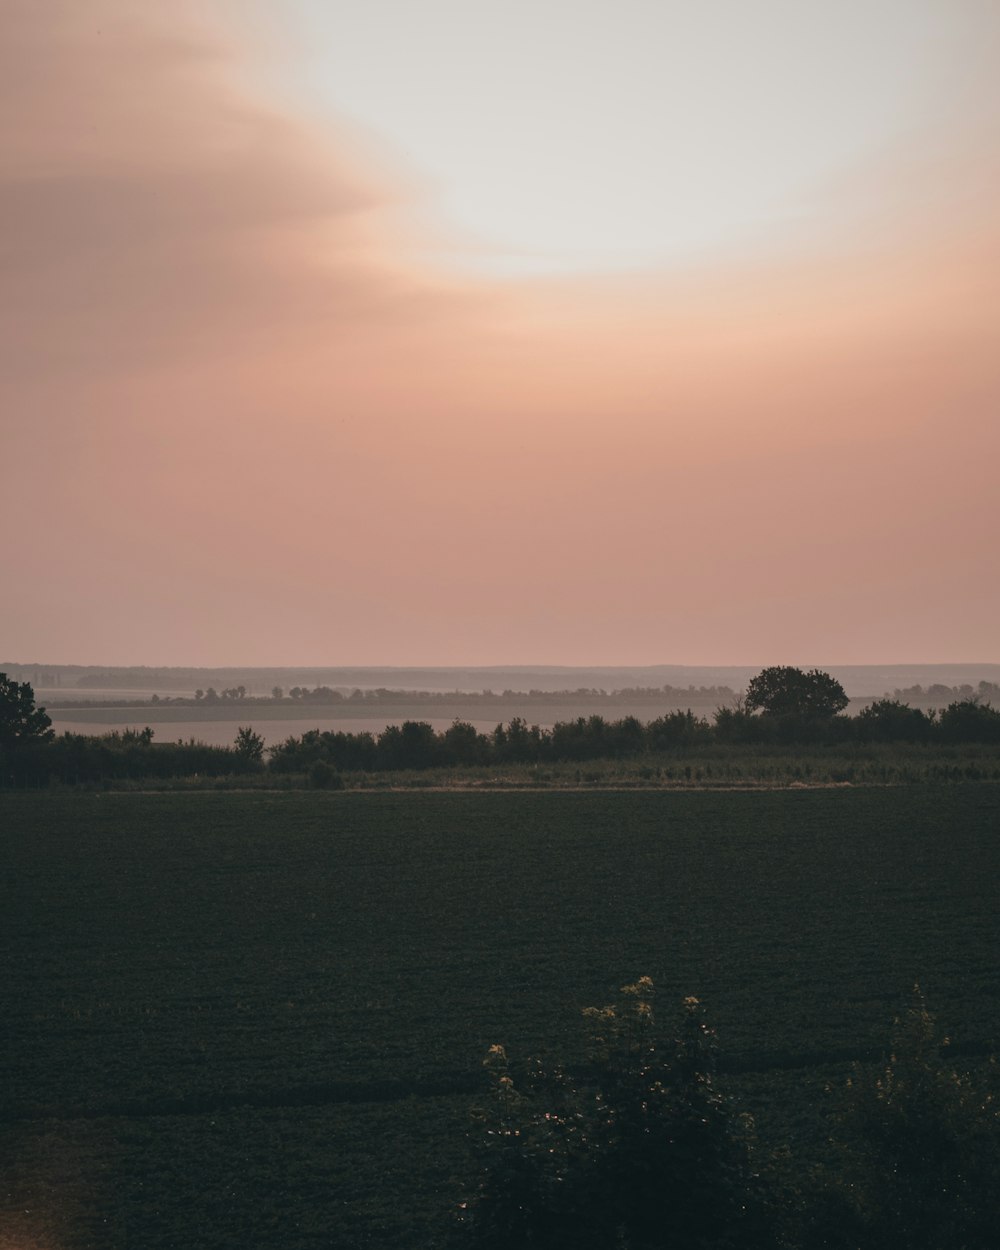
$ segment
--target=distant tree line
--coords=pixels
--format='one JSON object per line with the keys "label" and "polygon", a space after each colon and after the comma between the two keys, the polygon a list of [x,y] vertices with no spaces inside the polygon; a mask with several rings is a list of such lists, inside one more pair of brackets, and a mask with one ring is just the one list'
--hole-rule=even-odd
{"label": "distant tree line", "polygon": [[[473,705],[484,702],[533,703],[614,702],[639,701],[725,700],[732,698],[735,693],[727,686],[690,686],[682,688],[666,685],[655,687],[629,687],[611,690],[589,687],[555,691],[532,688],[526,691],[507,689],[498,692],[488,688],[480,691],[438,691],[383,688],[340,690],[321,685],[311,689],[295,686],[288,689],[287,696],[292,701],[359,704],[400,704],[413,703]],[[279,700],[285,696],[282,687],[274,687],[271,698]]]}
{"label": "distant tree line", "polygon": [[919,700],[940,703],[962,700],[977,699],[985,702],[1000,701],[1000,684],[981,679],[975,688],[967,683],[956,686],[950,686],[938,683],[929,684],[926,688],[919,684],[903,688],[898,688],[892,693],[895,699],[901,701]]}
{"label": "distant tree line", "polygon": [[[195,692],[195,701],[199,703],[203,700],[208,703],[214,703],[220,701],[244,701],[247,697],[247,691],[245,686],[240,685],[230,688],[225,688],[219,693],[212,687],[208,687],[206,691],[198,688]],[[173,699],[174,702],[185,702],[180,699]]]}
{"label": "distant tree line", "polygon": [[585,702],[615,704],[640,702],[681,704],[685,701],[699,704],[724,702],[736,696],[729,686],[631,687],[611,690],[583,687],[572,690],[502,690],[461,691],[419,690],[380,687],[368,689],[345,689],[319,685],[311,688],[297,685],[287,689],[274,685],[269,695],[251,695],[243,684],[221,689],[211,687],[195,689],[193,698],[186,695],[153,695],[147,698],[88,701],[92,706],[145,706],[151,703],[167,703],[184,706],[240,702],[249,706],[279,703],[360,706],[459,705],[536,704],[555,705]]}
{"label": "distant tree line", "polygon": [[826,673],[781,667],[762,670],[733,705],[718,708],[711,720],[688,711],[675,711],[645,722],[632,715],[612,721],[596,714],[541,727],[516,717],[486,733],[459,719],[441,732],[425,721],[411,720],[388,726],[381,733],[308,730],[266,750],[263,738],[250,727],[240,729],[233,747],[210,746],[196,741],[153,744],[153,729],[119,731],[98,737],[70,733],[54,738],[45,709],[36,709],[30,685],[0,677],[0,780],[6,783],[78,782],[125,778],[215,777],[268,770],[275,774],[306,774],[317,785],[334,784],[341,773],[617,760],[726,745],[813,747],[876,743],[955,744],[1000,744],[1000,712],[977,697],[955,701],[941,711],[923,711],[894,699],[878,699],[852,718],[842,714],[848,700],[839,683]]}
{"label": "distant tree line", "polygon": [[[95,706],[138,707],[162,703],[183,706],[203,706],[238,703],[248,706],[283,704],[364,707],[425,705],[429,706],[536,705],[555,706],[585,703],[614,705],[639,703],[688,705],[739,705],[739,696],[726,685],[676,687],[671,685],[607,689],[594,687],[560,690],[457,690],[451,691],[390,688],[335,688],[327,685],[282,687],[275,685],[268,695],[252,695],[244,684],[218,689],[212,686],[195,689],[194,695],[152,695],[147,698],[89,701]],[[927,702],[937,704],[971,700],[1000,703],[1000,685],[982,679],[976,686],[917,685],[896,691],[879,702]],[[88,678],[85,684],[98,685],[97,680]],[[790,670],[774,669],[766,672],[786,672]]]}

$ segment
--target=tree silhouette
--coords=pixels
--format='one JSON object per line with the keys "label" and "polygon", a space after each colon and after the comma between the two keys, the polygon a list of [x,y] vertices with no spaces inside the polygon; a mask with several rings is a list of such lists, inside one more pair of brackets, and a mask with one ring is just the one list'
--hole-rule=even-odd
{"label": "tree silhouette", "polygon": [[806,719],[820,719],[832,717],[847,708],[849,700],[841,684],[828,673],[815,669],[806,671],[790,666],[775,666],[764,669],[750,681],[743,704],[748,712],[758,711],[775,716],[788,716]]}
{"label": "tree silhouette", "polygon": [[21,683],[9,678],[6,673],[0,673],[0,748],[9,749],[31,742],[50,741],[53,736],[50,719],[42,707],[36,708],[33,689],[29,683]]}
{"label": "tree silhouette", "polygon": [[262,766],[265,743],[264,738],[253,730],[252,726],[239,727],[234,744],[234,751],[241,766],[248,768],[258,768]]}

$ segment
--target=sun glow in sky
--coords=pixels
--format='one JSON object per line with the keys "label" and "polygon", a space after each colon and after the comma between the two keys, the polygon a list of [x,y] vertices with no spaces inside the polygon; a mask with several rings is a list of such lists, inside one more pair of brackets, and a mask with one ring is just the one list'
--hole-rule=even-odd
{"label": "sun glow in sky", "polygon": [[0,60],[0,434],[5,465],[0,507],[5,569],[0,661],[115,664],[520,664],[996,662],[1000,609],[1000,321],[1000,12],[990,0],[595,2],[192,0],[5,0]]}
{"label": "sun glow in sky", "polygon": [[371,130],[407,161],[425,184],[426,210],[449,235],[439,259],[494,273],[596,270],[695,260],[715,248],[798,236],[824,212],[823,200],[846,169],[877,158],[931,116],[948,90],[962,31],[939,0],[853,0],[831,5],[778,0],[735,5],[731,0],[621,0],[508,0],[491,3],[443,0],[407,5],[395,0],[297,0],[282,9],[296,38],[296,62],[285,70],[285,87],[300,101]]}

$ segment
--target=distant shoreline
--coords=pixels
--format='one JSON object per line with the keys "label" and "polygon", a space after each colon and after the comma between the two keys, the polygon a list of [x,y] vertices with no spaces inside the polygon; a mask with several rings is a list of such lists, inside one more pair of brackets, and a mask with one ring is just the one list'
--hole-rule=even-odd
{"label": "distant shoreline", "polygon": [[[0,660],[0,670],[15,680],[31,683],[39,702],[55,706],[56,700],[85,700],[193,696],[196,689],[245,687],[248,697],[269,697],[277,685],[286,692],[293,687],[375,690],[471,694],[537,691],[543,693],[671,687],[673,691],[718,687],[740,691],[764,665],[737,665],[533,666],[529,665],[429,667],[409,666],[276,666],[210,667],[61,665],[30,661]],[[798,665],[804,668],[819,668],[835,677],[852,698],[882,697],[898,689],[939,684],[950,687],[1000,681],[1000,663],[841,665],[812,661]]]}

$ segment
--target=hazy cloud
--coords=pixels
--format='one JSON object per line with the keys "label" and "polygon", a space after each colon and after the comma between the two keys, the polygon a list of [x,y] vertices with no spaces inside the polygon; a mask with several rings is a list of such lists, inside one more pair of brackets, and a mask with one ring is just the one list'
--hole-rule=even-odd
{"label": "hazy cloud", "polygon": [[779,248],[642,278],[464,285],[415,270],[405,239],[386,223],[413,190],[346,141],[275,111],[239,77],[240,48],[175,5],[104,0],[6,0],[0,59],[0,418],[3,422],[5,577],[19,592],[3,607],[3,649],[11,659],[113,663],[827,662],[996,660],[997,578],[1000,245],[997,184],[985,87],[929,143],[898,151],[834,189],[811,234]]}
{"label": "hazy cloud", "polygon": [[[223,351],[242,336],[302,320],[356,317],[393,300],[401,280],[376,271],[367,216],[398,189],[369,185],[316,136],[243,97],[226,77],[227,53],[163,6],[126,4],[112,0],[46,0],[46,4],[16,2],[5,9],[5,37],[0,46],[0,125],[3,294],[0,327],[5,377],[42,371],[121,371],[184,353]],[[289,238],[307,230],[312,254]]]}

